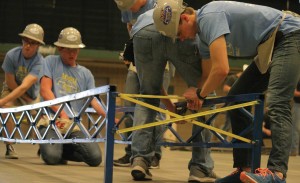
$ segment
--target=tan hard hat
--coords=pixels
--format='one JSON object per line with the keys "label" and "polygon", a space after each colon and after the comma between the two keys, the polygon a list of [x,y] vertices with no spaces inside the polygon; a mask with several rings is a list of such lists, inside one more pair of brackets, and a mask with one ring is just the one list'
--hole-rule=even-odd
{"label": "tan hard hat", "polygon": [[130,9],[135,3],[137,0],[114,0],[117,5],[117,6],[121,11],[125,11]]}
{"label": "tan hard hat", "polygon": [[164,35],[172,38],[175,39],[177,38],[177,35],[180,18],[181,13],[187,8],[183,5],[183,0],[158,0],[155,8],[153,13],[154,25],[155,25],[157,30]]}
{"label": "tan hard hat", "polygon": [[43,40],[44,38],[44,31],[42,27],[40,25],[33,23],[34,24],[30,24],[26,26],[23,32],[23,33],[18,34],[22,37],[25,37],[39,42],[40,43],[44,45],[45,44]]}
{"label": "tan hard hat", "polygon": [[60,47],[69,48],[84,48],[85,46],[82,42],[81,36],[80,32],[76,29],[72,27],[66,27],[68,28],[64,28],[60,33],[58,39],[54,44],[55,45]]}

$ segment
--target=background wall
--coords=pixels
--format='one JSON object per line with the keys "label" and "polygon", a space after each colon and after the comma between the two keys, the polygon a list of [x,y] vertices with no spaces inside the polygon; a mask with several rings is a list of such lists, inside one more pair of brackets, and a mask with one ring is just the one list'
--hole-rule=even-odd
{"label": "background wall", "polygon": [[[56,40],[60,30],[68,26],[72,26],[80,30],[82,34],[84,43],[86,44],[88,48],[110,50],[123,50],[123,44],[128,38],[128,34],[125,25],[120,22],[120,12],[117,8],[113,0],[0,0],[0,43],[19,43],[20,39],[16,35],[23,30],[26,25],[34,22],[40,24],[45,30],[45,41],[47,44],[51,44]],[[282,10],[287,8],[288,0],[240,0],[244,2],[253,3],[270,6]],[[186,0],[187,4],[197,9],[211,0]],[[289,8],[294,11],[300,13],[300,5],[298,0],[289,0]]]}
{"label": "background wall", "polygon": [[[113,0],[0,0],[0,64],[1,66],[5,55],[8,50],[22,43],[18,33],[22,32],[25,26],[30,23],[38,23],[44,28],[45,32],[46,51],[57,39],[58,34],[63,28],[71,26],[76,28],[82,33],[83,41],[87,47],[81,50],[78,59],[78,63],[90,69],[95,78],[96,86],[107,85],[105,84],[117,85],[117,92],[124,92],[126,75],[127,75],[127,68],[122,62],[118,60],[118,56],[129,36],[125,24],[121,23],[120,12],[117,8]],[[243,2],[252,3],[270,6],[282,10],[289,9],[300,14],[300,5],[298,0],[240,0]],[[187,87],[185,83],[176,71],[175,77],[171,81],[169,94],[181,95]],[[242,70],[242,65],[252,60],[230,59],[230,64],[231,74]],[[211,1],[209,0],[185,0],[188,5],[197,9]],[[190,134],[191,124],[186,124],[185,128],[178,128],[179,134]],[[218,127],[224,122],[223,112],[213,124]],[[2,69],[0,69],[0,84],[4,79],[4,74]],[[224,95],[220,86],[216,91],[218,95]],[[122,105],[123,101],[117,101],[117,105]]]}
{"label": "background wall", "polygon": [[[87,47],[80,52],[78,63],[85,66],[91,70],[95,77],[97,86],[108,84],[112,84],[117,85],[118,91],[123,92],[124,90],[127,69],[122,62],[118,60],[119,51],[123,49],[124,44],[129,37],[127,32],[126,25],[121,23],[120,12],[117,8],[113,0],[0,0],[0,66],[2,63],[6,51],[21,43],[18,33],[22,32],[25,26],[30,23],[38,23],[45,29],[45,40],[46,44],[51,45],[56,41],[59,33],[63,28],[71,26],[77,28],[82,33],[83,41]],[[252,3],[270,6],[282,10],[289,8],[289,9],[299,13],[300,11],[300,5],[298,0],[240,0],[243,2]],[[171,83],[171,94],[181,95],[185,89],[186,85],[177,73]],[[241,66],[245,63],[251,62],[251,60],[230,59],[231,74],[241,70]],[[212,0],[186,0],[185,2],[190,6],[198,9],[205,4]],[[0,69],[0,83],[2,83],[4,77],[2,69]],[[220,88],[217,92],[221,95],[222,92]]]}
{"label": "background wall", "polygon": [[83,41],[87,46],[87,48],[92,48],[110,50],[121,50],[125,41],[128,37],[128,33],[126,31],[126,27],[120,21],[120,10],[119,12],[113,0],[0,0],[0,23],[1,27],[0,32],[0,43],[18,43],[20,40],[17,34],[21,32],[26,25],[34,22],[39,24],[45,29],[45,41],[47,44],[51,44],[56,41],[59,33],[63,28],[71,26],[77,28],[82,33]]}

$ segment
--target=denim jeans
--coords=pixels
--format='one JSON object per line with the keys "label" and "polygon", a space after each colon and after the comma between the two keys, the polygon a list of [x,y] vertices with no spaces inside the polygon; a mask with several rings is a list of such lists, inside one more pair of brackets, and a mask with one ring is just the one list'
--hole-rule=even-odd
{"label": "denim jeans", "polygon": [[[250,93],[260,93],[267,90],[266,105],[271,122],[272,140],[272,148],[267,165],[269,169],[282,172],[285,177],[288,167],[288,162],[292,136],[292,125],[291,106],[290,102],[293,97],[294,91],[300,75],[300,32],[299,30],[283,36],[280,40],[276,40],[272,62],[268,71],[266,74],[261,74],[253,61],[247,69],[246,69],[229,92],[228,95],[232,95]],[[231,116],[232,130],[234,134],[238,134],[240,132],[250,124],[249,120],[241,114],[239,110],[231,110],[229,112]],[[250,167],[251,154],[249,149],[233,149],[234,163],[234,167]]]}
{"label": "denim jeans", "polygon": [[[140,89],[140,86],[137,73],[131,70],[128,70],[126,81],[125,89],[125,93],[130,94],[138,94]],[[167,91],[170,83],[171,75],[168,70],[165,70],[164,73],[163,86],[166,91]],[[157,141],[159,141],[162,136],[162,134],[164,130],[162,126],[159,126],[155,127],[155,132],[154,137],[155,135]],[[133,121],[129,116],[125,119],[124,123],[126,128],[134,126],[133,125]],[[155,149],[155,155],[156,155],[158,159],[160,159],[162,155],[161,147],[160,146],[156,146]],[[131,156],[132,154],[131,149],[131,145],[130,144],[125,147],[125,151],[128,156]],[[133,103],[125,100],[125,106],[132,107],[136,104]],[[128,137],[130,136],[131,132],[126,133],[127,138]]]}
{"label": "denim jeans", "polygon": [[[225,114],[225,120],[224,124],[222,128],[222,130],[229,132],[231,130],[231,126],[230,115],[229,116],[228,112],[223,113]],[[225,135],[223,135],[224,139],[225,139],[228,137]]]}
{"label": "denim jeans", "polygon": [[[134,49],[136,65],[140,82],[140,93],[150,95],[159,95],[163,77],[163,72],[167,61],[169,61],[175,66],[176,70],[186,82],[188,86],[194,86],[196,87],[201,76],[201,65],[199,53],[197,47],[196,41],[187,41],[174,43],[172,39],[164,36],[157,32],[154,25],[150,25],[145,27],[135,34],[133,38],[135,49]],[[133,158],[138,157],[143,157],[149,164],[153,155],[153,142],[155,139],[153,138],[154,128],[148,128],[139,130],[133,132],[132,147]],[[213,169],[213,161],[210,156],[210,150],[208,149],[193,148],[192,163],[199,166],[204,170],[208,172]],[[153,110],[137,104],[135,109],[134,124],[135,126],[149,123],[155,121],[156,112]],[[155,106],[159,106],[159,99],[141,98],[140,100]],[[205,135],[204,130],[197,139],[200,141],[204,140]]]}
{"label": "denim jeans", "polygon": [[299,153],[299,149],[300,127],[300,103],[295,103],[295,101],[293,107],[292,111],[293,127],[292,137],[292,141],[291,152],[294,152]]}
{"label": "denim jeans", "polygon": [[[56,165],[65,160],[80,162],[84,162],[90,166],[98,166],[101,164],[102,160],[102,154],[100,149],[97,143],[77,143],[75,144],[40,144],[40,150],[41,156],[44,162],[49,165]],[[83,138],[85,137],[81,131],[76,131],[78,132],[72,132],[69,136],[68,138]],[[50,129],[52,130],[49,130],[45,138],[46,139],[58,139],[58,138],[54,130]],[[46,130],[46,127],[42,126],[39,127],[39,131],[43,136]]]}

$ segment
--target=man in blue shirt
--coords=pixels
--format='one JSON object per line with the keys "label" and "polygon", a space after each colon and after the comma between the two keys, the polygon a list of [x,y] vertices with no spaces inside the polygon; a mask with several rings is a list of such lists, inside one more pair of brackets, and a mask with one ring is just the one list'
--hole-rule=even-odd
{"label": "man in blue shirt", "polygon": [[[153,14],[156,27],[161,33],[174,39],[178,37],[181,40],[194,39],[197,34],[200,39],[199,43],[200,51],[203,61],[211,65],[211,69],[208,73],[206,80],[201,87],[201,90],[192,87],[184,93],[184,97],[189,101],[188,106],[191,109],[198,109],[202,106],[205,96],[220,86],[226,77],[229,71],[228,55],[236,57],[253,56],[257,56],[256,58],[243,73],[239,79],[231,89],[228,95],[233,95],[249,93],[261,93],[268,89],[268,95],[266,103],[268,108],[271,122],[272,140],[272,148],[267,165],[268,169],[258,169],[256,174],[250,173],[251,157],[249,149],[233,149],[234,165],[237,169],[234,173],[224,178],[218,180],[215,182],[286,182],[286,175],[288,167],[289,152],[291,147],[292,120],[291,113],[291,106],[290,102],[293,97],[293,93],[300,76],[300,45],[300,19],[272,8],[268,7],[245,3],[230,1],[216,1],[206,4],[200,9],[196,11],[192,8],[184,6],[181,0],[160,0]],[[251,122],[243,117],[239,110],[232,110],[230,113],[233,133],[237,134],[247,127]]]}
{"label": "man in blue shirt", "polygon": [[[186,40],[182,42],[178,41],[174,43],[172,39],[161,35],[155,28],[153,20],[153,9],[139,16],[131,31],[131,36],[133,37],[134,49],[135,61],[138,75],[141,87],[141,94],[148,95],[159,95],[161,86],[163,79],[163,72],[167,61],[171,62],[188,85],[196,87],[203,80],[201,67],[203,67],[197,46],[197,41]],[[139,130],[133,132],[132,145],[132,171],[131,173],[135,180],[152,179],[152,175],[148,168],[151,158],[153,148],[152,144],[155,139],[152,138],[153,128],[148,128]],[[193,147],[192,153],[192,157],[188,164],[189,173],[188,182],[214,182],[217,176],[214,172],[214,162],[210,154],[211,152],[209,148]],[[155,115],[154,111],[146,107],[137,104],[135,110],[134,125],[143,125],[154,121]],[[201,127],[193,125],[192,133],[194,134],[193,143],[210,142],[211,134],[209,130],[205,129],[198,133]],[[141,98],[142,101],[159,107],[159,99],[151,98]],[[174,112],[174,106],[167,109]]]}
{"label": "man in blue shirt", "polygon": [[[20,106],[29,104],[39,102],[39,90],[40,86],[38,81],[40,80],[39,73],[42,66],[43,57],[38,51],[40,45],[45,43],[43,42],[44,34],[44,29],[39,25],[34,23],[26,26],[23,32],[19,34],[22,39],[22,46],[19,46],[8,51],[3,61],[2,68],[5,73],[5,80],[3,84],[3,88],[1,93],[0,106],[4,108]],[[10,143],[6,143],[6,151],[5,158],[10,159],[18,159],[18,155],[13,147]],[[12,121],[8,121],[6,124],[7,129],[10,134],[13,130],[13,126],[14,126]]]}
{"label": "man in blue shirt", "polygon": [[[116,5],[121,11],[121,21],[127,25],[127,29],[129,34],[132,29],[132,27],[135,23],[140,15],[153,8],[156,1],[154,0],[115,0]],[[130,46],[127,43],[127,48],[128,50],[125,51],[123,56],[124,62],[128,67],[128,71],[126,79],[125,93],[132,94],[140,94],[140,85],[136,67],[134,63],[133,44],[132,49],[128,52]],[[130,166],[130,158],[132,154],[131,150],[131,146],[130,144],[125,147],[125,152],[126,154],[122,157],[114,161],[114,166],[120,166],[125,167]],[[167,64],[164,71],[164,78],[163,82],[162,87],[165,92],[167,91],[170,83],[171,77],[173,74],[174,68],[171,64]],[[153,168],[159,168],[159,163],[162,156],[161,146],[155,146],[155,154],[153,157],[150,167]],[[161,138],[163,130],[163,126],[156,126],[154,136],[158,136],[157,141]],[[132,127],[134,121],[129,116],[125,121],[125,127]],[[125,101],[125,106],[132,107],[136,105],[131,102]],[[130,132],[125,135],[130,136]],[[132,56],[126,56],[130,54]],[[130,115],[134,113],[128,114]]]}
{"label": "man in blue shirt", "polygon": [[[76,63],[81,48],[86,46],[82,43],[80,31],[72,27],[67,27],[60,32],[58,39],[54,44],[58,48],[59,55],[50,55],[46,57],[43,66],[43,70],[41,73],[41,88],[40,92],[43,99],[45,101],[95,88],[95,82],[92,73],[86,68]],[[40,153],[41,157],[46,164],[49,165],[65,164],[69,160],[71,161],[84,162],[90,166],[99,166],[102,160],[102,156],[100,148],[97,143],[80,143],[76,144],[40,144]],[[71,121],[74,117],[74,113],[78,113],[84,104],[85,101],[81,100],[82,101],[74,101],[70,102],[72,110],[71,112],[66,105],[59,114],[59,118],[54,123],[61,134],[65,135],[73,121]],[[48,118],[44,116],[42,116],[37,126],[41,134],[44,134],[46,139],[57,138],[58,137],[54,129],[50,129],[45,135],[50,122]],[[68,134],[67,138],[84,138],[85,136],[80,130],[78,126],[75,126],[72,131]],[[106,116],[105,112],[95,98],[91,102],[92,106],[98,114],[104,117]],[[50,106],[51,114],[55,114],[59,110],[59,106]]]}

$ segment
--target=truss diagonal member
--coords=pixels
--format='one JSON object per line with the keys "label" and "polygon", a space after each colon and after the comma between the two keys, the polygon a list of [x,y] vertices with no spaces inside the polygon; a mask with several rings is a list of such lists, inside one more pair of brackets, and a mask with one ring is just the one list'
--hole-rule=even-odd
{"label": "truss diagonal member", "polygon": [[90,131],[96,128],[97,130],[96,126],[97,128],[98,123],[101,118],[99,117],[95,120],[93,116],[92,118],[92,115],[88,113],[86,113],[88,119],[90,124],[91,124],[89,127],[88,131]]}
{"label": "truss diagonal member", "polygon": [[[54,115],[53,119],[54,118],[55,119],[59,117],[59,115],[64,108],[64,107],[66,104],[66,102],[65,102],[61,104],[60,105],[58,109]],[[50,106],[48,106],[47,111],[49,111]],[[48,115],[49,120],[50,119],[50,115]]]}
{"label": "truss diagonal member", "polygon": [[64,137],[58,129],[56,125],[54,124],[56,123],[52,124],[52,123],[48,126],[50,127],[48,131],[52,129],[51,128],[54,130],[59,139],[64,140],[62,139],[66,139]]}
{"label": "truss diagonal member", "polygon": [[24,136],[21,130],[20,129],[20,125],[25,115],[25,112],[23,111],[20,116],[18,116],[14,113],[11,113],[11,117],[13,122],[14,122],[15,126],[11,134],[9,135],[11,136],[6,136],[12,139],[14,136],[17,130],[20,136],[22,140],[23,138],[24,140]]}
{"label": "truss diagonal member", "polygon": [[91,102],[94,98],[95,97],[91,96],[87,98],[84,104],[78,112],[79,113],[75,115],[77,116],[81,116],[82,114],[83,113],[84,113],[90,104]]}
{"label": "truss diagonal member", "polygon": [[47,126],[45,131],[43,135],[42,133],[42,139],[46,139],[46,135],[50,132],[49,131],[53,129],[56,134],[58,138],[58,139],[63,140],[64,138],[60,132],[57,128],[54,122],[50,121],[49,125]]}
{"label": "truss diagonal member", "polygon": [[[35,126],[30,126],[28,130],[27,131],[26,135],[25,135],[24,139],[29,139],[30,138],[30,134],[32,136],[36,136],[39,140],[41,137],[42,136],[37,137],[39,136],[37,135],[35,130],[34,127]],[[30,132],[34,132],[34,134],[31,134],[32,133]]]}
{"label": "truss diagonal member", "polygon": [[[119,96],[124,99],[129,101],[152,109],[169,115],[173,117],[175,118],[173,118],[168,120],[157,122],[153,122],[142,125],[137,126],[119,130],[117,130],[117,133],[123,133],[127,132],[156,126],[164,124],[172,123],[189,119],[197,118],[198,117],[226,111],[240,108],[243,107],[250,106],[260,103],[257,101],[253,101],[235,105],[230,106],[222,108],[216,109],[198,113],[185,116],[182,116],[160,108],[140,101],[121,94]],[[212,126],[193,120],[192,119],[191,123],[208,129],[237,139],[248,143],[251,143],[252,141],[243,137],[230,133]]]}
{"label": "truss diagonal member", "polygon": [[[64,102],[66,108],[64,108],[65,112],[69,111],[68,112],[73,116],[70,118],[74,118],[76,115],[74,112],[74,111],[70,103],[70,101],[66,101],[68,102]],[[55,113],[58,114],[60,113]]]}
{"label": "truss diagonal member", "polygon": [[93,138],[96,138],[98,134],[99,136],[101,131],[102,131],[106,124],[107,118],[103,118],[101,122],[100,121],[100,125],[96,126],[95,127],[95,131],[92,135]]}
{"label": "truss diagonal member", "polygon": [[77,125],[80,129],[83,134],[84,134],[86,138],[91,139],[91,135],[90,135],[88,130],[86,129],[82,123],[80,118],[75,118],[73,124],[72,123],[72,128],[70,129],[72,129]]}
{"label": "truss diagonal member", "polygon": [[6,127],[6,125],[9,119],[9,117],[11,114],[12,113],[7,113],[9,114],[5,115],[5,117],[4,121],[1,114],[2,123],[1,134],[3,129],[5,135],[7,136],[5,137],[9,137],[10,136],[8,131]]}
{"label": "truss diagonal member", "polygon": [[33,125],[32,127],[38,140],[42,140],[42,136],[36,126]]}
{"label": "truss diagonal member", "polygon": [[100,105],[102,108],[106,113],[107,115],[107,107],[102,100],[99,95],[95,97],[94,97]]}

